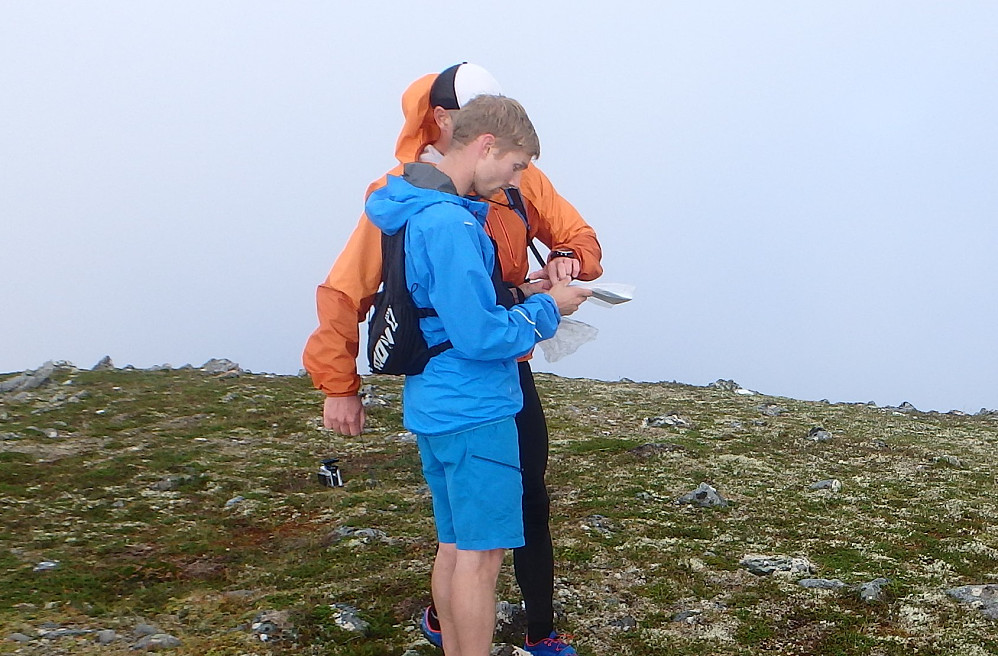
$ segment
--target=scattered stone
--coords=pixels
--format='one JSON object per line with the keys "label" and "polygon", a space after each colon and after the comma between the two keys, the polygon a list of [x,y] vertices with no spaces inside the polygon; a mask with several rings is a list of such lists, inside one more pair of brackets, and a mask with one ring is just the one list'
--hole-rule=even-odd
{"label": "scattered stone", "polygon": [[251,624],[251,631],[263,642],[269,642],[284,639],[292,639],[296,638],[296,632],[291,622],[288,611],[280,610],[267,610],[261,612],[256,616]]}
{"label": "scattered stone", "polygon": [[610,621],[607,627],[622,631],[626,631],[634,629],[637,627],[637,620],[631,616],[624,616]]}
{"label": "scattered stone", "polygon": [[746,568],[749,572],[758,576],[765,576],[780,572],[787,572],[791,574],[809,574],[814,572],[815,568],[806,558],[800,557],[776,556],[769,556],[757,554],[748,554],[740,560],[739,565]]}
{"label": "scattered stone", "polygon": [[771,417],[777,417],[787,411],[785,408],[774,403],[764,403],[757,407],[758,409],[763,415]]}
{"label": "scattered stone", "polygon": [[181,646],[181,641],[177,638],[169,634],[157,633],[140,638],[131,648],[134,650],[157,651],[177,648]]}
{"label": "scattered stone", "polygon": [[24,643],[32,641],[31,637],[22,633],[16,632],[8,636],[8,640],[15,642]]}
{"label": "scattered stone", "polygon": [[977,584],[958,587],[946,590],[946,594],[958,601],[966,604],[982,613],[989,618],[998,620],[998,584]]}
{"label": "scattered stone", "polygon": [[55,569],[59,566],[60,562],[58,561],[42,561],[35,565],[33,569],[36,572],[47,571]]}
{"label": "scattered stone", "polygon": [[348,526],[341,526],[332,531],[326,538],[326,544],[333,544],[349,538],[348,546],[356,546],[362,544],[370,544],[378,542],[389,544],[395,544],[396,540],[389,538],[387,534],[381,530],[370,528],[359,528]]}
{"label": "scattered stone", "polygon": [[728,502],[718,492],[717,490],[705,482],[702,482],[696,489],[676,499],[676,503],[681,505],[688,504],[703,508],[710,507],[728,507]]}
{"label": "scattered stone", "polygon": [[244,501],[246,499],[242,496],[237,496],[230,499],[225,503],[225,507],[228,508],[232,507]]}
{"label": "scattered stone", "polygon": [[114,370],[115,367],[109,355],[106,355],[98,361],[92,368],[91,371],[101,371]]}
{"label": "scattered stone", "polygon": [[857,589],[860,599],[867,602],[876,602],[882,600],[883,592],[883,587],[891,582],[885,578],[878,578],[870,582],[859,585]]}
{"label": "scattered stone", "polygon": [[377,387],[371,384],[360,387],[359,394],[363,407],[383,407],[389,405],[389,401],[382,397],[376,394]]}
{"label": "scattered stone", "polygon": [[0,382],[0,393],[17,392],[24,392],[38,388],[48,383],[55,370],[55,364],[51,361],[46,361],[39,369],[32,371],[27,371],[17,376]]}
{"label": "scattered stone", "polygon": [[358,633],[367,634],[370,628],[369,623],[359,617],[359,610],[356,608],[347,604],[337,603],[329,606],[334,611],[333,620],[336,625],[345,630]]}
{"label": "scattered stone", "polygon": [[698,623],[699,619],[702,614],[702,611],[698,609],[691,609],[677,612],[672,616],[671,621],[677,623],[682,623],[692,625]]}
{"label": "scattered stone", "polygon": [[917,408],[910,403],[906,401],[901,404],[901,405],[897,407],[897,410],[904,412],[918,412]]}
{"label": "scattered stone", "polygon": [[587,531],[595,531],[603,535],[608,536],[613,534],[615,528],[608,518],[604,516],[596,514],[586,518],[582,524],[582,528]]}
{"label": "scattered stone", "polygon": [[797,584],[804,588],[813,589],[834,590],[838,590],[846,587],[846,584],[837,579],[806,578],[797,581]]}
{"label": "scattered stone", "polygon": [[46,640],[56,640],[68,637],[77,637],[93,633],[93,630],[81,629],[73,629],[60,627],[53,630],[42,633],[40,637]]}
{"label": "scattered stone", "polygon": [[673,427],[674,428],[691,428],[692,425],[690,421],[682,417],[677,412],[671,412],[663,416],[642,419],[641,428]]}
{"label": "scattered stone", "polygon": [[627,452],[639,458],[647,458],[664,453],[671,452],[687,452],[686,448],[680,445],[668,443],[648,443],[632,448]]}
{"label": "scattered stone", "polygon": [[201,370],[209,374],[226,374],[234,372],[238,373],[240,369],[239,365],[227,359],[210,359],[201,366]]}
{"label": "scattered stone", "polygon": [[145,623],[140,623],[134,627],[133,631],[134,635],[140,637],[152,635],[160,633],[159,628],[153,625]]}
{"label": "scattered stone", "polygon": [[239,398],[239,394],[235,392],[230,392],[221,398],[221,403],[229,403]]}
{"label": "scattered stone", "polygon": [[840,481],[836,479],[828,479],[820,481],[814,483],[809,486],[809,490],[820,490],[827,489],[837,493],[841,490],[842,485]]}
{"label": "scattered stone", "polygon": [[741,389],[741,386],[733,380],[718,379],[718,380],[707,385],[708,388],[717,389],[723,391],[734,392],[739,389]]}
{"label": "scattered stone", "polygon": [[807,439],[817,442],[824,442],[832,439],[832,435],[830,432],[819,426],[820,427],[813,427],[808,433]]}
{"label": "scattered stone", "polygon": [[102,645],[106,645],[115,641],[118,637],[116,631],[109,629],[99,630],[95,635],[95,640]]}
{"label": "scattered stone", "polygon": [[883,449],[888,448],[888,444],[885,440],[878,438],[871,440],[871,444],[876,448]]}
{"label": "scattered stone", "polygon": [[145,370],[151,372],[166,371],[172,371],[172,365],[168,363],[163,363],[165,364],[154,365]]}
{"label": "scattered stone", "polygon": [[944,455],[935,458],[935,463],[939,465],[948,466],[960,469],[966,468],[964,462],[958,457],[951,455]]}

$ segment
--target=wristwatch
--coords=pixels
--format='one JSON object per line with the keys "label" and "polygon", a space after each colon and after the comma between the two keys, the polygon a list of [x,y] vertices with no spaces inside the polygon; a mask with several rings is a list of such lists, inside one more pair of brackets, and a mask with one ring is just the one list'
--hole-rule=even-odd
{"label": "wristwatch", "polygon": [[558,258],[569,258],[574,259],[575,255],[574,251],[569,249],[560,249],[558,250],[554,250],[550,252],[548,257],[548,261]]}

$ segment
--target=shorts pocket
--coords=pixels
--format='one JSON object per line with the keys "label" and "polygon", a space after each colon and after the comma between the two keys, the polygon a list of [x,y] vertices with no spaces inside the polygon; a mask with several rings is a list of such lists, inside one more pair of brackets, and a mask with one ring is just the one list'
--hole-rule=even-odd
{"label": "shorts pocket", "polygon": [[517,464],[512,464],[495,459],[480,455],[472,454],[472,458],[480,461],[494,464],[514,470],[522,474],[522,468]]}

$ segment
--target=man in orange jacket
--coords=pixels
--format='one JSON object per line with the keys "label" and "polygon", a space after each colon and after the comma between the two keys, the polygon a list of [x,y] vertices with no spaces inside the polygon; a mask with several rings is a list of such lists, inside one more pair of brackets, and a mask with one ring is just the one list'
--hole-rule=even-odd
{"label": "man in orange jacket", "polygon": [[[364,321],[381,282],[381,233],[364,214],[316,295],[319,324],[306,343],[302,360],[316,387],[326,394],[323,411],[324,426],[344,435],[360,435],[366,417],[358,393],[360,382],[356,364],[359,348],[359,323]],[[535,237],[550,249],[546,266],[529,274],[542,289],[547,280],[558,280],[566,276],[590,281],[601,275],[601,249],[595,234],[571,204],[560,196],[542,172],[532,165],[522,173],[519,190],[523,199],[522,216],[501,192],[491,199],[486,229],[496,243],[504,280],[512,287],[526,289],[528,285],[528,245]],[[553,551],[549,527],[549,500],[544,480],[548,455],[548,431],[527,358],[519,362],[519,377],[524,400],[523,409],[516,415],[523,483],[524,547],[514,550],[514,571],[523,596],[529,626],[524,648],[530,653],[572,656],[576,651],[562,641],[553,628]],[[402,106],[405,121],[395,148],[399,165],[386,175],[400,175],[404,164],[417,161],[438,163],[451,141],[451,113],[476,95],[502,93],[496,80],[481,67],[465,63],[419,78],[403,93]],[[423,613],[422,630],[433,643],[441,644],[432,606]],[[367,195],[386,184],[386,176],[369,185]]]}

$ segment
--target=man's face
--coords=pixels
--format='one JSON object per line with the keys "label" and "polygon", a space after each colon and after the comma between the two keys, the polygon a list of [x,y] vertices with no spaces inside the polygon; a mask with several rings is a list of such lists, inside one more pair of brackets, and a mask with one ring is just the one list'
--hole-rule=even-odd
{"label": "man's face", "polygon": [[489,153],[480,160],[476,168],[472,187],[474,192],[481,197],[488,198],[508,186],[518,186],[522,172],[527,168],[531,159],[529,154],[521,150],[511,150],[497,156],[498,148],[492,147]]}

